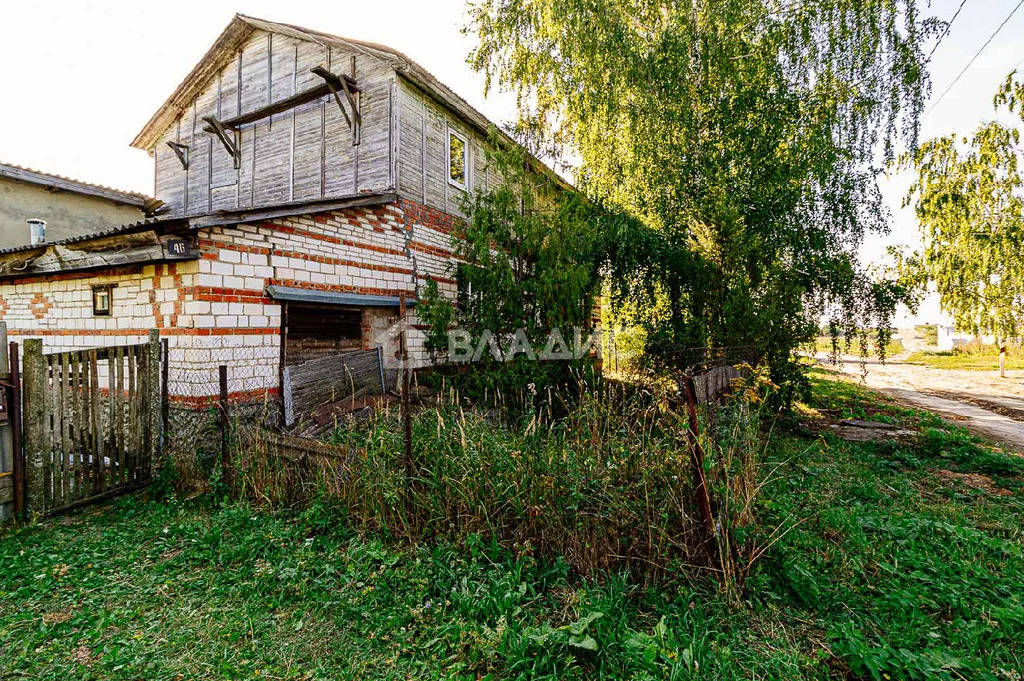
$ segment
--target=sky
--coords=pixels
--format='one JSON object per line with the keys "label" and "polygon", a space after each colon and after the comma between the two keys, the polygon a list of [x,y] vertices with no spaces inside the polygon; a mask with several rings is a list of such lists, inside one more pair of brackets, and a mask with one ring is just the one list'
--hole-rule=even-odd
{"label": "sky", "polygon": [[[236,12],[389,45],[411,56],[497,124],[515,118],[515,99],[505,92],[483,97],[483,78],[465,63],[475,39],[461,31],[466,19],[464,0],[376,0],[372,2],[305,0],[201,0],[180,0],[172,5],[135,0],[20,2],[0,0],[0,160],[78,179],[146,193],[153,192],[153,163],[145,152],[130,148],[130,141],[206,51]],[[992,99],[998,86],[1015,66],[1024,66],[1024,13],[1022,6],[946,97],[922,121],[921,139],[952,133],[969,134],[983,121],[994,117]],[[935,53],[931,65],[934,102],[1015,6],[1019,0],[966,0],[962,11]],[[892,212],[892,234],[868,237],[860,253],[866,262],[880,261],[889,245],[913,247],[920,243],[913,210],[899,208],[911,179],[904,175],[883,180],[883,195]],[[948,21],[963,0],[934,0],[922,10]],[[939,321],[938,304],[934,297],[925,301],[918,315],[920,321]]]}

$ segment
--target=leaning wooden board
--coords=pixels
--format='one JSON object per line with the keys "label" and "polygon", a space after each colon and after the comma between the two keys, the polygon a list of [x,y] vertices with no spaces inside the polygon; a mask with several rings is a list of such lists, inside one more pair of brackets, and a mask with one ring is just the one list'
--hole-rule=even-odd
{"label": "leaning wooden board", "polygon": [[347,398],[357,391],[385,392],[380,349],[375,350],[346,352],[308,361],[294,366],[286,366],[284,370],[283,385],[286,425],[290,427],[317,407]]}

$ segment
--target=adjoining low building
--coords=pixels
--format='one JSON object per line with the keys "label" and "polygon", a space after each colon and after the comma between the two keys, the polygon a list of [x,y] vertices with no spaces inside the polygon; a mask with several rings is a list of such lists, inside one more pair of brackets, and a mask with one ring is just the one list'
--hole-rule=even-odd
{"label": "adjoining low building", "polygon": [[[237,15],[203,58],[132,142],[155,158],[155,197],[167,207],[164,215],[96,234],[0,251],[0,315],[15,338],[42,337],[50,350],[141,342],[149,329],[158,328],[170,343],[171,398],[201,407],[218,396],[218,365],[228,365],[232,400],[252,399],[285,391],[288,371],[325,355],[350,352],[356,368],[358,354],[392,355],[398,350],[393,332],[402,296],[412,302],[429,276],[447,295],[456,296],[451,238],[464,194],[493,187],[498,179],[485,160],[492,123],[412,60],[391,48]],[[427,360],[415,338],[408,350],[419,363]],[[407,322],[418,323],[411,310]]]}
{"label": "adjoining low building", "polygon": [[70,238],[86,236],[118,225],[140,221],[160,206],[154,199],[141,194],[88,183],[19,166],[0,162],[0,248],[12,247],[31,243],[29,220],[45,222],[45,239],[57,241]]}

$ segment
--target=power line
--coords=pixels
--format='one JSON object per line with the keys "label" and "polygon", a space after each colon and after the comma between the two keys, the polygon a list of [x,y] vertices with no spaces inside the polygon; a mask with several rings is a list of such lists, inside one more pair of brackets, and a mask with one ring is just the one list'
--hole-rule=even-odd
{"label": "power line", "polygon": [[997,28],[984,44],[975,54],[954,80],[940,96],[924,115],[922,119],[928,116],[952,89],[981,54],[1020,8],[1024,4],[1024,0],[1020,0],[1010,13]]}
{"label": "power line", "polygon": [[935,52],[941,43],[948,34],[953,24],[959,15],[965,5],[967,0],[962,0],[962,1],[953,16],[947,24],[943,33],[939,38],[929,54],[927,61],[930,61]]}

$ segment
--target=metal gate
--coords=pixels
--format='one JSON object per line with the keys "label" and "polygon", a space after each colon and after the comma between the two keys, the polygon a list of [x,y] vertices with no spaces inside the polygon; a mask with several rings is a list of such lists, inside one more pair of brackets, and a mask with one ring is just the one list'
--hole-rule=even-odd
{"label": "metal gate", "polygon": [[41,340],[24,341],[23,380],[23,441],[28,511],[48,514],[69,509],[93,501],[138,489],[148,484],[159,440],[160,418],[160,347],[158,333],[153,331],[148,343],[45,354]]}

